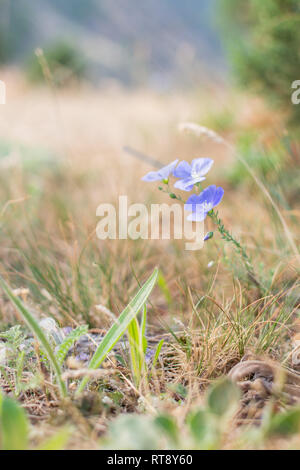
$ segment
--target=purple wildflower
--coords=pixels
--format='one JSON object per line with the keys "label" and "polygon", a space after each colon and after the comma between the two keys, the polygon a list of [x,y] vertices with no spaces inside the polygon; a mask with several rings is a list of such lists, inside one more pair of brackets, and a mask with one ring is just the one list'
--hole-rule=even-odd
{"label": "purple wildflower", "polygon": [[214,233],[211,231],[207,233],[204,238],[203,241],[207,241],[212,238]]}
{"label": "purple wildflower", "polygon": [[164,167],[157,171],[152,171],[146,174],[142,179],[142,180],[147,182],[160,181],[168,180],[170,175],[174,173],[173,172],[178,162],[178,159],[168,165]]}
{"label": "purple wildflower", "polygon": [[185,161],[180,162],[176,169],[174,171],[174,176],[180,178],[173,186],[179,189],[186,191],[191,191],[194,185],[206,179],[205,176],[211,168],[214,163],[212,159],[208,158],[198,158],[193,160],[191,164]]}
{"label": "purple wildflower", "polygon": [[65,336],[69,335],[73,329],[71,326],[65,326],[67,327],[63,327],[62,330]]}
{"label": "purple wildflower", "polygon": [[147,348],[145,356],[146,363],[149,364],[152,360],[154,356],[155,352],[153,349]]}
{"label": "purple wildflower", "polygon": [[216,187],[216,185],[212,185],[204,189],[199,195],[195,195],[190,196],[185,205],[184,209],[192,212],[187,218],[187,220],[192,221],[203,221],[206,217],[208,212],[209,212],[220,203],[224,194],[224,190],[220,187]]}
{"label": "purple wildflower", "polygon": [[81,361],[79,362],[84,362],[89,360],[90,357],[89,354],[88,354],[84,352],[80,352],[77,356],[76,354],[76,360]]}

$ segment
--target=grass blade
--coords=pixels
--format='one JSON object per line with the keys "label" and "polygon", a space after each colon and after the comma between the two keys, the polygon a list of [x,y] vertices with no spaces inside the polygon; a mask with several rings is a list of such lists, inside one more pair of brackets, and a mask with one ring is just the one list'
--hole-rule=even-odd
{"label": "grass blade", "polygon": [[147,340],[145,336],[146,329],[146,325],[147,311],[146,304],[144,306],[141,318],[141,324],[140,326],[137,317],[134,318],[128,327],[128,336],[130,352],[130,356],[132,372],[135,385],[138,387],[140,384],[142,376],[146,377],[145,370],[145,356],[147,348]]}
{"label": "grass blade", "polygon": [[[107,333],[95,352],[89,364],[89,369],[97,369],[114,346],[126,331],[129,325],[138,313],[145,303],[153,288],[156,282],[158,274],[158,270],[156,268],[153,273],[124,310],[123,311],[120,316]],[[87,383],[90,378],[86,377],[81,381],[77,390],[77,393],[82,392]]]}
{"label": "grass blade", "polygon": [[142,351],[145,356],[146,352],[148,344],[146,337],[146,333],[147,315],[147,308],[145,304],[143,311],[141,324],[140,333],[140,343],[142,346]]}
{"label": "grass blade", "polygon": [[158,285],[166,300],[169,306],[172,302],[172,297],[169,289],[165,278],[161,272],[160,271],[158,278]]}
{"label": "grass blade", "polygon": [[158,360],[159,355],[161,351],[162,347],[164,343],[164,342],[163,338],[162,341],[161,339],[157,346],[153,360],[152,367],[152,371],[154,370],[156,363]]}
{"label": "grass blade", "polygon": [[128,339],[129,341],[130,355],[132,372],[135,384],[138,385],[140,378],[140,344],[139,342],[140,334],[138,321],[135,317],[131,322],[128,327]]}

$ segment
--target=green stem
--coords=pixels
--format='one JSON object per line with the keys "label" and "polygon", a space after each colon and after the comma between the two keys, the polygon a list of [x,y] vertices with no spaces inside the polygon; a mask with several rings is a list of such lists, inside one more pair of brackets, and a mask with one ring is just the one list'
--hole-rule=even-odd
{"label": "green stem", "polygon": [[225,227],[218,215],[218,211],[214,212],[213,210],[208,213],[208,215],[213,221],[215,223],[222,238],[228,242],[234,244],[236,251],[241,257],[247,271],[249,277],[254,284],[262,291],[264,290],[261,284],[257,279],[251,260],[247,253],[245,249],[233,236]]}

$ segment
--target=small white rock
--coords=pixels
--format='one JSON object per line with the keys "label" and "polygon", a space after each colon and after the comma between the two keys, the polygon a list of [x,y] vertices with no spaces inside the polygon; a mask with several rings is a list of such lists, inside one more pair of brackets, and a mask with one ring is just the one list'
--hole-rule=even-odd
{"label": "small white rock", "polygon": [[109,405],[112,405],[113,404],[113,400],[109,397],[108,396],[104,396],[102,399],[102,403]]}
{"label": "small white rock", "polygon": [[0,365],[5,366],[7,361],[7,349],[5,345],[4,344],[0,344]]}

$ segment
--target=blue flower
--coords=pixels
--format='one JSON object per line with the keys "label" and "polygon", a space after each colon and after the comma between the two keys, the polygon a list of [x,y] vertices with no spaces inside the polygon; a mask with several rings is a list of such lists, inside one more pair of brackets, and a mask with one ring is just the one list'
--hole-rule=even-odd
{"label": "blue flower", "polygon": [[206,217],[208,212],[210,211],[220,203],[222,199],[224,194],[224,190],[220,187],[216,187],[216,185],[211,185],[205,189],[198,195],[195,194],[189,197],[183,209],[191,211],[193,212],[187,217],[187,220],[192,221],[203,221]]}
{"label": "blue flower", "polygon": [[191,164],[185,161],[180,162],[176,169],[174,171],[174,176],[181,179],[175,183],[173,186],[181,190],[188,191],[192,190],[194,184],[198,183],[205,180],[205,176],[213,165],[213,160],[209,158],[199,158],[192,160]]}
{"label": "blue flower", "polygon": [[76,357],[76,360],[82,362],[88,361],[90,359],[90,355],[84,352],[80,352]]}
{"label": "blue flower", "polygon": [[211,231],[207,233],[204,238],[203,241],[207,241],[211,239],[213,237],[214,233]]}
{"label": "blue flower", "polygon": [[142,179],[143,181],[147,181],[148,182],[168,180],[171,173],[172,174],[179,160],[177,159],[168,165],[164,167],[157,171],[152,171],[146,174]]}
{"label": "blue flower", "polygon": [[147,348],[145,356],[146,363],[149,364],[153,358],[155,354],[155,351],[152,349]]}

